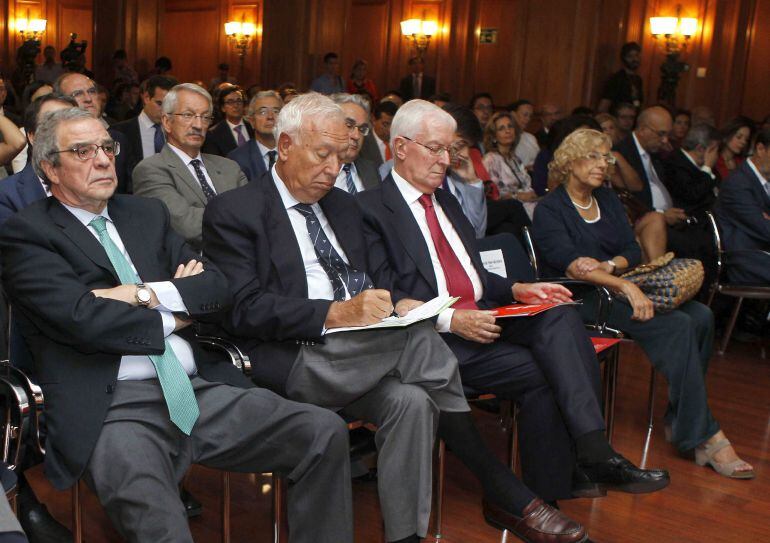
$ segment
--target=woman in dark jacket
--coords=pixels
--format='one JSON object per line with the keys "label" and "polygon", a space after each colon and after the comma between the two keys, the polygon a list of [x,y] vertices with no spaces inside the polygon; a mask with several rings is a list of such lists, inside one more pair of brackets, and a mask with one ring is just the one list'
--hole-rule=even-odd
{"label": "woman in dark jacket", "polygon": [[[603,187],[609,165],[615,162],[609,136],[595,130],[581,129],[568,136],[556,151],[551,168],[562,184],[538,204],[534,217],[533,230],[535,241],[549,272],[585,280],[608,288],[617,294],[611,308],[607,324],[623,331],[640,345],[656,369],[665,376],[669,385],[669,407],[666,414],[666,436],[682,451],[695,450],[696,462],[701,465],[709,464],[720,474],[735,478],[752,478],[754,468],[739,458],[710,412],[708,405],[704,378],[712,352],[713,338],[713,315],[708,307],[691,300],[670,313],[656,314],[651,301],[630,281],[620,278],[619,274],[638,265],[641,253],[621,203],[612,190]],[[595,315],[595,300],[587,299],[582,309]]]}

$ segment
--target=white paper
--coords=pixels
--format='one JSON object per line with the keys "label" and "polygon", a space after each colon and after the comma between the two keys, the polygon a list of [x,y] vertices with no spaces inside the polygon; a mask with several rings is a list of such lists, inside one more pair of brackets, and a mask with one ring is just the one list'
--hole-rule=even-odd
{"label": "white paper", "polygon": [[383,328],[393,328],[404,327],[434,317],[453,304],[460,298],[443,295],[435,298],[411,310],[406,316],[400,317],[393,316],[387,317],[378,323],[366,326],[354,327],[343,327],[330,329],[325,332],[325,335],[339,332],[376,329]]}
{"label": "white paper", "polygon": [[484,267],[488,272],[497,274],[502,277],[507,277],[506,268],[502,249],[496,249],[492,250],[480,252],[480,256]]}

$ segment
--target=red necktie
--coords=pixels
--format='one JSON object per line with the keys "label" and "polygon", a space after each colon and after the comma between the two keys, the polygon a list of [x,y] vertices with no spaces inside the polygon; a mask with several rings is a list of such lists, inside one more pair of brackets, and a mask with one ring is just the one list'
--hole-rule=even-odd
{"label": "red necktie", "polygon": [[445,278],[449,296],[461,298],[452,306],[457,309],[478,309],[475,298],[472,282],[455,253],[451,247],[441,228],[432,202],[431,195],[423,194],[418,200],[425,210],[426,219],[431,235]]}
{"label": "red necktie", "polygon": [[392,153],[390,148],[389,143],[385,143],[385,160],[387,161],[392,159]]}

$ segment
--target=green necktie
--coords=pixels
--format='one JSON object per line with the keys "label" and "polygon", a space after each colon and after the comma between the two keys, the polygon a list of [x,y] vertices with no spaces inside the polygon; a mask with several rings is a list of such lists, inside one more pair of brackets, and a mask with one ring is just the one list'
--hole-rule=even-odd
{"label": "green necktie", "polygon": [[[165,352],[161,355],[148,355],[153,363],[167,404],[171,421],[181,429],[185,434],[190,435],[194,425],[199,416],[199,409],[190,380],[169,344],[165,339]],[[139,278],[134,272],[130,264],[109,236],[106,226],[106,218],[102,216],[96,216],[89,224],[96,232],[100,241],[122,284],[135,284],[140,282]]]}

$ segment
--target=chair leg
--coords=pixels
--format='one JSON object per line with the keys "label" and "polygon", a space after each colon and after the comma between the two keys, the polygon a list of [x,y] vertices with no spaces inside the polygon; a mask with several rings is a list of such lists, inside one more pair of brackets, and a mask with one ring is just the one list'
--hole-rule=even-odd
{"label": "chair leg", "polygon": [[72,488],[72,531],[74,543],[82,543],[83,539],[82,526],[82,506],[80,488],[81,483],[79,479]]}
{"label": "chair leg", "polygon": [[230,472],[224,471],[222,473],[222,509],[221,513],[222,517],[222,543],[230,543],[230,537],[231,501]]}
{"label": "chair leg", "polygon": [[445,442],[439,438],[435,445],[434,452],[433,478],[432,509],[432,523],[430,532],[435,540],[440,540],[442,537],[442,525],[443,503],[446,450]]}
{"label": "chair leg", "polygon": [[726,349],[728,343],[731,336],[742,304],[743,298],[739,297],[736,302],[729,320],[727,328],[724,333],[720,344],[720,348],[718,352],[719,355],[723,355]]}
{"label": "chair leg", "polygon": [[283,492],[282,479],[277,473],[273,473],[272,476],[273,502],[272,506],[273,512],[273,539],[274,543],[282,543],[288,539],[283,529]]}
{"label": "chair leg", "polygon": [[617,345],[613,347],[613,351],[606,362],[608,370],[607,375],[605,410],[605,418],[607,439],[611,445],[614,433],[614,423],[615,405],[618,375],[619,353],[619,348]]}
{"label": "chair leg", "polygon": [[649,394],[648,405],[648,426],[640,466],[643,470],[646,466],[654,423],[655,392],[656,374],[656,370],[652,366],[650,376]]}

